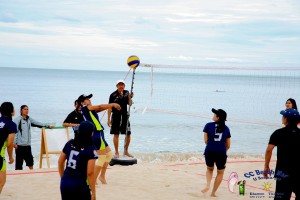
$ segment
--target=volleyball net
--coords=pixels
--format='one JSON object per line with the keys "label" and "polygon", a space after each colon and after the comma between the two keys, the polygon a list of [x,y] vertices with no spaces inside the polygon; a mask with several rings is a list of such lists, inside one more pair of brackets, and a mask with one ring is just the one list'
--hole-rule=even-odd
{"label": "volleyball net", "polygon": [[[166,118],[179,119],[183,119],[195,118],[208,120],[212,118],[211,108],[222,108],[228,113],[228,121],[239,123],[244,123],[271,126],[278,126],[280,117],[279,112],[285,108],[285,103],[288,98],[293,98],[300,103],[300,67],[227,67],[205,66],[184,66],[170,65],[148,64],[141,64],[136,71],[134,90],[134,112],[145,115],[150,113],[154,121],[157,114],[166,116]],[[158,116],[157,120],[162,120]]]}

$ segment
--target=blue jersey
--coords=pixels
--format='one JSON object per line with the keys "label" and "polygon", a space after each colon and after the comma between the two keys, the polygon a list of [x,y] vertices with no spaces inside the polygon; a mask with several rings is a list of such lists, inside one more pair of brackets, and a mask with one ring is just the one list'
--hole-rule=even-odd
{"label": "blue jersey", "polygon": [[225,124],[224,130],[222,133],[218,133],[217,130],[217,125],[219,125],[215,122],[211,122],[206,124],[203,130],[203,132],[206,132],[208,137],[207,146],[206,144],[205,152],[203,153],[212,152],[221,152],[226,153],[226,139],[231,137],[230,131],[228,127]]}
{"label": "blue jersey", "polygon": [[104,128],[101,124],[97,113],[95,112],[97,111],[92,111],[88,110],[87,106],[83,106],[81,110],[81,111],[83,115],[85,120],[88,121],[92,122],[93,123],[95,127],[95,131],[99,131],[104,130]]}
{"label": "blue jersey", "polygon": [[104,150],[108,145],[104,137],[104,131],[103,133],[104,128],[101,124],[97,113],[96,111],[90,111],[87,106],[83,106],[81,110],[82,113],[85,120],[88,121],[92,122],[94,124],[94,128],[93,141],[95,146],[97,150]]}
{"label": "blue jersey", "polygon": [[83,148],[79,149],[75,149],[75,148],[72,144],[74,140],[72,139],[66,143],[63,149],[63,151],[66,155],[67,159],[66,167],[64,173],[64,177],[62,178],[68,177],[72,177],[82,181],[86,181],[87,177],[87,165],[89,160],[92,159],[97,159],[98,157],[97,153],[94,146],[90,146]]}
{"label": "blue jersey", "polygon": [[61,197],[62,200],[78,199],[83,200],[91,200],[91,195],[90,190],[87,179],[87,171],[88,161],[92,159],[97,159],[98,157],[97,153],[94,146],[88,146],[84,148],[76,149],[73,145],[73,139],[72,139],[66,143],[62,151],[66,154],[67,160],[66,167],[62,176],[60,185]]}
{"label": "blue jersey", "polygon": [[10,119],[6,117],[0,117],[0,151],[0,156],[4,158],[5,156],[5,151],[7,144],[8,135],[11,134],[15,134],[17,131],[17,125]]}

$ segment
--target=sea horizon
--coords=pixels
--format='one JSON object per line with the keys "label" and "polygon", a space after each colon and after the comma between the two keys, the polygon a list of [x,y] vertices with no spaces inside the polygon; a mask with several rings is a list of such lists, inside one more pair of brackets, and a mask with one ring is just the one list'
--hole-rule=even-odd
{"label": "sea horizon", "polygon": [[[218,70],[211,74],[206,70],[197,70],[197,73],[160,73],[158,68],[152,71],[147,68],[138,68],[135,73],[133,90],[134,94],[134,103],[131,109],[130,119],[132,128],[132,141],[129,149],[134,154],[158,154],[162,152],[167,152],[174,155],[194,153],[202,155],[205,147],[203,140],[203,128],[205,124],[212,121],[212,108],[223,108],[228,114],[228,120],[226,124],[230,128],[232,136],[232,144],[229,154],[238,155],[246,154],[253,155],[263,155],[272,131],[282,127],[280,111],[284,109],[286,99],[291,97],[300,100],[300,93],[296,91],[300,83],[300,78],[289,71],[281,76],[275,76],[269,71],[269,76],[265,76],[265,72],[257,75],[260,71],[247,75],[238,71],[229,71],[225,74],[218,74]],[[21,105],[25,104],[29,105],[29,116],[39,121],[50,123],[57,126],[61,126],[64,119],[74,108],[74,101],[81,94],[93,94],[92,104],[107,104],[110,93],[116,90],[115,83],[118,79],[125,79],[127,91],[131,89],[132,71],[101,71],[41,69],[31,68],[0,68],[0,82],[4,89],[0,93],[1,102],[10,101],[14,104],[17,117]],[[34,157],[38,156],[40,151],[41,129],[34,129],[32,133],[32,146]],[[107,123],[107,112],[98,113],[105,130],[105,137],[112,150],[114,150],[112,140]],[[119,147],[123,146],[123,139],[121,135]]]}

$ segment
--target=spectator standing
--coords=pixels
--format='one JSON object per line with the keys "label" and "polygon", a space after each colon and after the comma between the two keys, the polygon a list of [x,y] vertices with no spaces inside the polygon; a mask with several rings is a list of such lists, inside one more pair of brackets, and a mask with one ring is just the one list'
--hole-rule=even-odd
{"label": "spectator standing", "polygon": [[14,145],[16,157],[15,170],[23,170],[23,164],[24,160],[26,162],[26,166],[31,170],[33,169],[34,161],[32,153],[31,144],[31,131],[32,127],[36,127],[41,128],[45,127],[48,128],[53,128],[53,126],[52,125],[40,122],[30,117],[29,118],[28,112],[29,114],[29,109],[27,105],[22,105],[20,108],[20,116],[17,117],[13,120],[17,126],[17,132],[14,141]]}

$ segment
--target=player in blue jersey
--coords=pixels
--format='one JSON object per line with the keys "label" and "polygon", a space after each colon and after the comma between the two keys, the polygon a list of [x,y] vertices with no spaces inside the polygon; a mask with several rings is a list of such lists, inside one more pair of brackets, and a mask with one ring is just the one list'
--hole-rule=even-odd
{"label": "player in blue jersey", "polygon": [[207,165],[206,177],[207,183],[206,187],[202,191],[202,193],[206,193],[210,188],[211,181],[213,175],[214,167],[216,164],[217,170],[217,175],[214,182],[213,188],[211,193],[211,197],[216,197],[216,192],[223,178],[227,160],[227,151],[230,147],[230,140],[231,136],[229,128],[225,125],[226,117],[227,119],[227,114],[224,110],[220,109],[217,110],[213,108],[212,111],[214,114],[213,118],[212,118],[214,122],[207,123],[203,129],[204,135],[204,140],[206,147],[204,152],[206,165]]}
{"label": "player in blue jersey", "polygon": [[[93,143],[92,137],[94,129],[94,125],[88,121],[84,121],[80,123],[77,134],[75,134],[75,138],[70,140],[66,143],[60,156],[58,162],[58,168],[61,179],[60,188],[62,200],[96,200],[95,181],[94,174],[95,162],[98,157],[95,147]],[[67,163],[65,164],[66,159]]]}
{"label": "player in blue jersey", "polygon": [[13,104],[10,102],[3,102],[1,105],[0,110],[1,114],[0,121],[0,195],[6,181],[6,168],[5,151],[7,147],[8,158],[9,156],[9,162],[7,163],[11,164],[14,162],[13,153],[13,143],[15,135],[17,131],[17,127],[15,123],[12,121],[12,117],[15,113]]}
{"label": "player in blue jersey", "polygon": [[115,103],[97,105],[93,106],[90,100],[90,99],[93,95],[91,94],[87,96],[83,94],[78,97],[78,101],[82,106],[82,107],[81,111],[83,115],[85,120],[92,122],[94,125],[94,130],[93,141],[96,147],[98,154],[98,159],[96,163],[95,170],[95,178],[96,180],[100,172],[99,180],[100,180],[102,184],[107,184],[105,177],[107,167],[112,158],[112,153],[110,148],[104,137],[104,128],[101,124],[97,113],[108,109],[114,108],[118,110],[122,109],[121,108],[119,104]]}

